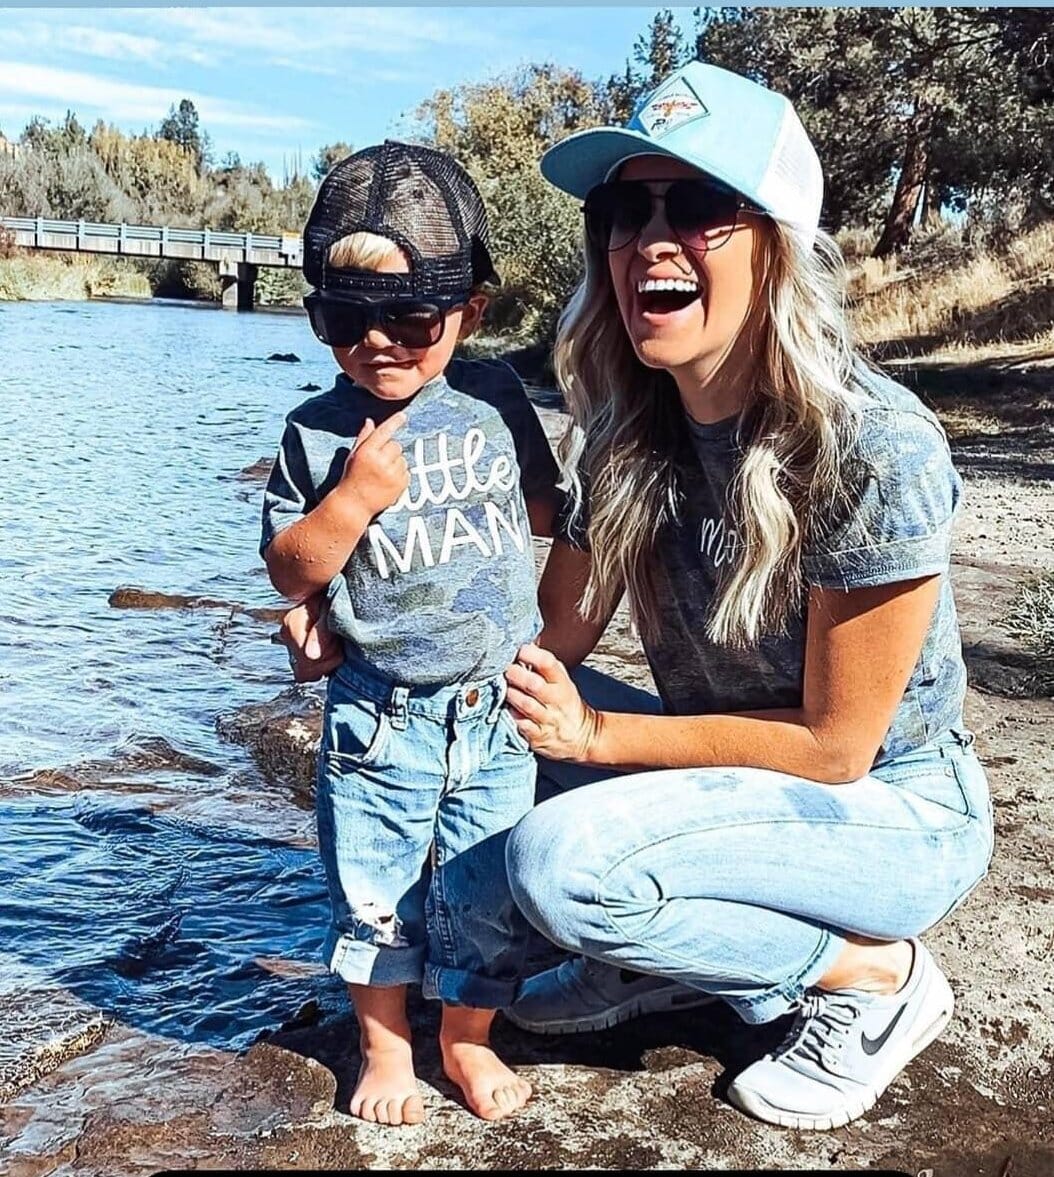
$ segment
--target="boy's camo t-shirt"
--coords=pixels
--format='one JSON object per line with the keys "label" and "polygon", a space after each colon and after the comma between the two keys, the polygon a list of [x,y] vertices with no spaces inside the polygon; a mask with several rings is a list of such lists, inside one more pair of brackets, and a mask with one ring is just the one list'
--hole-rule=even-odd
{"label": "boy's camo t-shirt", "polygon": [[410,467],[410,484],[400,499],[373,519],[342,572],[329,584],[330,628],[344,639],[347,656],[363,659],[397,683],[427,686],[475,680],[498,674],[511,663],[519,646],[535,637],[540,629],[531,534],[524,497],[555,496],[558,473],[545,433],[517,375],[502,361],[454,361],[407,402],[378,399],[341,373],[330,390],[299,405],[289,416],[264,498],[261,554],[277,533],[314,508],[339,480],[358,433],[368,416],[378,424],[402,408],[409,418],[397,435]]}

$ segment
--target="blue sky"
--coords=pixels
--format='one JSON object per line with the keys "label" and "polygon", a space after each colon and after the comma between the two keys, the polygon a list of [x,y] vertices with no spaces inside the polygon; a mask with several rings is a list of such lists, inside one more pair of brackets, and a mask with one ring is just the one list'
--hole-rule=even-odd
{"label": "blue sky", "polygon": [[[277,178],[300,151],[305,167],[320,144],[346,139],[359,147],[399,132],[400,120],[439,87],[485,78],[529,62],[553,61],[598,77],[619,70],[659,5],[611,7],[250,8],[0,9],[0,129],[14,139],[34,113],[60,120],[70,107],[87,127],[100,117],[128,131],[153,130],[172,104],[184,96],[193,99],[218,156],[236,150],[246,163],[262,159]],[[686,29],[692,26],[690,7],[677,10]]]}

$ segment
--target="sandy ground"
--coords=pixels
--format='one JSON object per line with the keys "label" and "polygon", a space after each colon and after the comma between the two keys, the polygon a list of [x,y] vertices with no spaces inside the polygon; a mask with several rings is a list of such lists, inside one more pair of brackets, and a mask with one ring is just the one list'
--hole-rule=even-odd
{"label": "sandy ground", "polygon": [[[1050,1177],[1054,1172],[1054,964],[1054,700],[1036,696],[1035,666],[1000,622],[1020,583],[1038,569],[1054,567],[1054,439],[1051,434],[1051,377],[939,371],[917,377],[946,420],[967,486],[953,568],[972,680],[967,712],[990,775],[997,829],[996,853],[989,878],[927,939],[957,992],[957,1015],[942,1039],[908,1067],[866,1117],[835,1132],[810,1134],[771,1128],[745,1119],[720,1098],[732,1075],[779,1037],[784,1025],[747,1030],[724,1008],[640,1020],[616,1030],[569,1039],[537,1039],[506,1025],[499,1030],[500,1050],[535,1086],[536,1096],[523,1114],[509,1123],[488,1126],[469,1115],[441,1075],[434,1047],[435,1010],[415,1004],[422,1081],[431,1118],[421,1127],[392,1130],[360,1124],[345,1114],[358,1064],[354,1020],[347,1012],[304,1010],[295,1024],[241,1055],[188,1047],[119,1025],[77,1040],[38,1067],[44,1074],[0,1106],[1,1170],[15,1177],[61,1174],[140,1175],[166,1167],[486,1169],[596,1168],[893,1169],[942,1177]],[[309,775],[317,710],[299,695],[269,710],[229,719],[228,733],[253,745],[263,769],[294,786]],[[620,617],[593,659],[597,667],[646,684],[648,674]]]}

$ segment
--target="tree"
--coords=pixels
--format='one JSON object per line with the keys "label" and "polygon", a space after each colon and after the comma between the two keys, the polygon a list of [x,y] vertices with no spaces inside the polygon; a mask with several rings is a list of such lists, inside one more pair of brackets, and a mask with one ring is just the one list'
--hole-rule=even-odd
{"label": "tree", "polygon": [[336,163],[353,153],[353,146],[343,141],[339,141],[319,148],[311,165],[312,175],[316,181],[320,183]]}
{"label": "tree", "polygon": [[682,33],[670,9],[665,9],[656,13],[646,33],[638,37],[634,50],[634,59],[638,67],[643,90],[647,91],[653,89],[664,79],[686,62],[691,56]]}
{"label": "tree", "polygon": [[[706,10],[707,25],[700,29],[696,50],[702,58],[751,76],[791,97],[819,151],[827,180],[825,218],[831,227],[862,222],[883,225],[876,251],[880,256],[906,247],[921,206],[952,200],[964,207],[990,189],[994,176],[1005,187],[1036,183],[1042,154],[1036,128],[1040,116],[1027,114],[1021,68],[1013,65],[993,9],[757,8],[738,10]],[[1020,29],[1013,14],[1028,10],[1006,10],[1005,24]]]}
{"label": "tree", "polygon": [[200,126],[200,119],[194,103],[185,98],[180,101],[178,108],[172,105],[168,114],[159,126],[158,138],[177,144],[192,155],[199,172],[203,172],[210,159],[211,153],[211,142],[209,136]]}
{"label": "tree", "polygon": [[491,320],[533,339],[545,338],[579,276],[580,215],[575,202],[543,181],[537,165],[544,150],[570,133],[603,122],[604,102],[598,86],[574,71],[547,64],[526,67],[505,77],[437,92],[418,109],[414,137],[455,156],[473,176],[488,207],[494,259],[504,284]]}
{"label": "tree", "polygon": [[692,57],[692,52],[670,8],[656,12],[647,30],[638,37],[635,43],[632,60],[627,60],[621,73],[611,75],[599,88],[605,106],[605,122],[622,123],[628,121],[639,99]]}

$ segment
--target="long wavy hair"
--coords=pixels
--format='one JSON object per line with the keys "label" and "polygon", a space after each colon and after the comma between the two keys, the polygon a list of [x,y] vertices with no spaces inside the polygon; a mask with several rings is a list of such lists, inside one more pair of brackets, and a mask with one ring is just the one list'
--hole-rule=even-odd
{"label": "long wavy hair", "polygon": [[[846,317],[844,264],[836,242],[821,231],[811,243],[777,220],[767,218],[769,232],[758,233],[753,266],[761,277],[747,329],[753,331],[758,365],[738,423],[739,459],[726,504],[737,540],[732,559],[724,565],[708,621],[709,638],[724,646],[754,646],[763,635],[781,632],[802,601],[801,555],[806,537],[829,521],[845,494],[842,476],[846,453],[859,426],[859,368]],[[555,373],[573,421],[560,446],[560,460],[571,489],[571,525],[584,526],[593,561],[579,609],[588,619],[606,620],[626,591],[634,624],[646,641],[658,629],[657,588],[653,554],[659,530],[679,520],[687,443],[684,413],[676,384],[668,371],[646,367],[636,355],[619,313],[605,251],[587,241],[585,276],[559,320],[554,357]]]}

